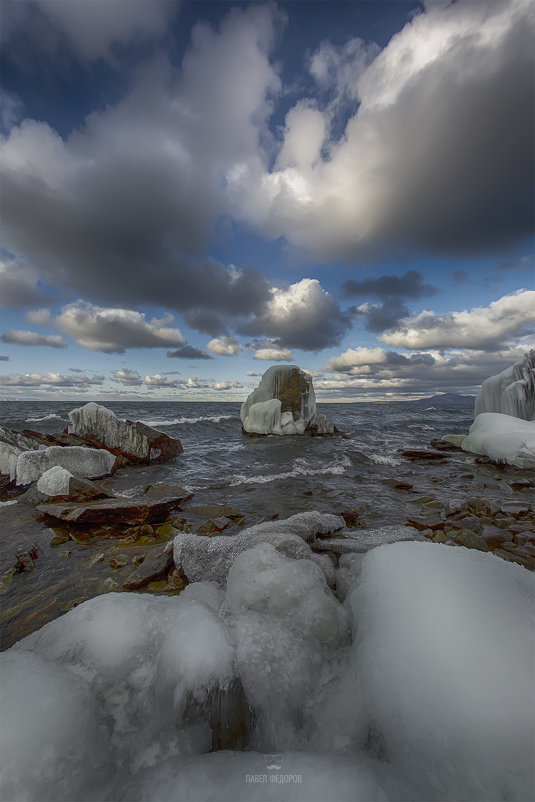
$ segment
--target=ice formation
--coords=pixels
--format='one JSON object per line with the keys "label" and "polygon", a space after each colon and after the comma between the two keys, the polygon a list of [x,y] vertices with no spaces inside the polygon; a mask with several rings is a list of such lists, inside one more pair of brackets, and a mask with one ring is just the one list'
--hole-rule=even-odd
{"label": "ice formation", "polygon": [[118,449],[126,455],[141,461],[158,461],[163,458],[167,459],[183,451],[180,441],[139,422],[124,421],[119,419],[112,411],[101,405],[91,402],[82,407],[72,410],[69,414],[70,423],[68,428],[69,433],[84,437],[108,448]]}
{"label": "ice formation", "polygon": [[17,462],[19,455],[25,451],[45,448],[45,445],[37,446],[35,440],[15,431],[0,427],[0,474],[5,474],[9,475],[12,481],[16,476]]}
{"label": "ice formation", "polygon": [[305,559],[316,563],[321,569],[328,584],[334,584],[334,571],[332,563],[327,556],[314,554],[305,541],[312,541],[316,534],[329,534],[345,527],[345,521],[339,516],[311,511],[280,521],[267,522],[251,527],[236,535],[230,536],[223,535],[208,537],[182,532],[173,539],[174,560],[176,565],[181,567],[191,581],[214,581],[224,586],[230,569],[237,556],[244,551],[261,542],[269,543],[282,553],[295,559]]}
{"label": "ice formation", "polygon": [[42,474],[37,483],[37,490],[41,493],[48,496],[65,495],[69,495],[70,480],[74,475],[64,468],[56,465]]}
{"label": "ice formation", "polygon": [[280,365],[270,367],[263,375],[259,385],[242,405],[240,414],[244,430],[249,433],[264,434],[303,434],[306,428],[316,415],[316,399],[311,376],[294,365]]}
{"label": "ice formation", "polygon": [[494,412],[485,412],[478,415],[470,428],[469,433],[460,443],[463,450],[479,454],[483,454],[495,460],[503,460],[510,464],[525,468],[535,468],[535,420],[531,421],[505,414]]}
{"label": "ice formation", "polygon": [[24,451],[20,453],[17,459],[15,480],[18,485],[26,485],[40,478],[46,471],[55,466],[63,467],[75,475],[87,478],[93,478],[106,475],[112,472],[116,461],[116,457],[103,449],[97,449],[79,446],[51,446],[40,450]]}
{"label": "ice formation", "polygon": [[[47,800],[152,800],[299,800],[327,802],[389,800],[524,800],[534,798],[533,731],[535,652],[533,625],[535,585],[532,573],[487,553],[427,543],[394,543],[346,560],[345,572],[354,578],[346,603],[342,606],[327,588],[323,574],[312,561],[288,557],[266,542],[236,554],[225,587],[207,581],[190,584],[177,598],[140,594],[109,594],[86,601],[1,654],[0,796],[4,799]],[[215,727],[232,720],[238,728],[250,710],[247,750],[210,753]],[[229,693],[239,685],[241,697]]]}
{"label": "ice formation", "polygon": [[501,413],[529,421],[535,420],[535,350],[530,350],[522,359],[500,373],[485,380],[475,402],[475,416],[488,412]]}

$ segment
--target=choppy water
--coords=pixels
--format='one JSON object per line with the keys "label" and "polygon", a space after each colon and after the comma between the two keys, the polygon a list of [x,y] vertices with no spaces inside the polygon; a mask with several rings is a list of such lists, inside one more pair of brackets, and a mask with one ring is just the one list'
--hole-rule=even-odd
{"label": "choppy water", "polygon": [[[190,506],[209,503],[232,504],[243,513],[245,526],[313,509],[335,513],[359,510],[364,526],[374,529],[407,522],[407,514],[418,511],[410,501],[418,493],[434,493],[441,501],[456,500],[473,494],[498,499],[515,497],[505,478],[498,476],[492,466],[474,464],[473,456],[453,452],[445,464],[429,465],[408,462],[400,452],[406,448],[428,448],[430,440],[448,433],[466,433],[473,419],[473,409],[466,405],[437,407],[408,403],[320,404],[319,409],[349,438],[264,437],[255,439],[242,435],[238,403],[136,402],[110,402],[106,405],[121,418],[142,421],[180,439],[185,452],[168,464],[119,471],[112,479],[114,491],[129,496],[138,495],[149,482],[164,481],[184,487],[195,494]],[[21,503],[0,505],[0,575],[14,564],[16,549],[37,545],[41,551],[34,572],[15,576],[7,593],[1,596],[0,632],[4,647],[59,613],[58,604],[78,597],[95,595],[97,581],[111,575],[108,558],[87,569],[94,550],[113,549],[113,544],[49,546],[53,532],[36,522],[34,510]],[[74,402],[0,402],[1,424],[18,430],[31,429],[50,433],[62,431],[68,424],[68,414]],[[413,493],[401,493],[383,481],[394,477],[413,484]]]}

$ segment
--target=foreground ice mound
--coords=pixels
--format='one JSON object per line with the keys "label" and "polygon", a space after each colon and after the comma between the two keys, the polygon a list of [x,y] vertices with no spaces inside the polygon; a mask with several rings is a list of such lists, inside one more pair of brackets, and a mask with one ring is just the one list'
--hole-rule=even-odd
{"label": "foreground ice mound", "polygon": [[490,554],[428,543],[399,543],[375,549],[364,558],[360,583],[351,596],[356,632],[353,660],[353,676],[361,685],[362,715],[377,752],[420,788],[417,799],[524,800],[535,798],[535,727],[535,632],[533,626],[535,610],[535,576],[521,567],[507,563]]}
{"label": "foreground ice mound", "polygon": [[535,468],[535,421],[530,421],[504,414],[487,412],[478,415],[470,428],[468,436],[461,440],[460,445],[466,451],[485,455],[496,460],[503,460],[510,464],[523,468]]}
{"label": "foreground ice mound", "polygon": [[280,365],[270,367],[263,375],[259,385],[242,405],[240,414],[244,430],[248,433],[265,434],[303,434],[306,428],[316,415],[316,400],[311,376],[294,365]]}
{"label": "foreground ice mound", "polygon": [[18,485],[26,485],[38,479],[52,467],[60,467],[77,476],[88,478],[102,477],[111,473],[115,465],[116,457],[104,449],[98,449],[81,446],[50,446],[40,450],[24,451],[19,454],[17,459],[15,480]]}
{"label": "foreground ice mound", "polygon": [[[378,547],[365,556],[345,607],[336,601],[315,564],[285,556],[264,542],[238,555],[229,572],[226,591],[209,581],[190,584],[179,597],[166,598],[147,594],[110,594],[89,600],[1,654],[0,798],[40,802],[144,800],[293,800],[331,802],[490,800],[534,799],[533,730],[535,651],[534,635],[535,579],[529,571],[485,553],[427,543],[399,543]],[[220,734],[233,727],[247,733],[247,750],[210,753],[216,728]]]}
{"label": "foreground ice mound", "polygon": [[475,416],[488,412],[502,413],[529,421],[535,420],[535,350],[530,350],[522,359],[500,373],[485,380],[475,402]]}

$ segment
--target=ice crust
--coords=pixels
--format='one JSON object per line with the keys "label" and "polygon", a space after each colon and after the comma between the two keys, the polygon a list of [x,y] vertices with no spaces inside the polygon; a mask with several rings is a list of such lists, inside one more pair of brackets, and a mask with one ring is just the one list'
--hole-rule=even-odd
{"label": "ice crust", "polygon": [[150,448],[147,438],[133,426],[125,421],[120,420],[113,412],[105,407],[94,402],[91,402],[69,412],[69,433],[83,437],[89,435],[110,448],[118,448],[127,453],[143,459],[149,454]]}
{"label": "ice crust", "polygon": [[[253,391],[242,405],[240,414],[244,429],[249,433],[287,435],[303,434],[307,426],[313,419],[316,413],[316,400],[311,376],[294,365],[277,365],[269,368],[262,377],[258,387]],[[298,405],[299,411],[282,410],[281,395],[293,375],[297,374],[303,387]]]}
{"label": "ice crust", "polygon": [[[111,593],[87,601],[1,654],[1,798],[23,800],[129,800],[323,800],[442,800],[525,800],[534,798],[533,731],[535,652],[534,634],[535,584],[532,573],[487,553],[427,543],[407,542],[379,546],[366,554],[343,558],[345,572],[354,580],[343,606],[327,588],[322,572],[312,561],[288,557],[266,542],[236,554],[225,588],[212,582],[192,583],[177,597]],[[212,738],[204,704],[212,689],[227,686],[239,677],[256,718],[248,751],[209,753]],[[268,769],[267,753],[278,753],[278,769]],[[245,777],[265,775],[266,781],[250,782]],[[301,782],[269,778],[301,776]]]}
{"label": "ice crust", "polygon": [[21,452],[17,459],[16,472],[16,484],[21,485],[26,485],[38,479],[51,468],[58,466],[63,468],[75,475],[87,478],[93,478],[109,474],[113,470],[116,458],[106,450],[77,446],[51,446],[43,449]]}
{"label": "ice crust", "polygon": [[535,468],[535,421],[531,421],[505,414],[494,412],[485,412],[478,415],[470,428],[469,433],[460,443],[463,450],[487,456],[497,460],[504,460],[508,463],[523,468]]}
{"label": "ice crust", "polygon": [[74,475],[67,470],[59,466],[54,466],[41,475],[37,483],[37,490],[47,496],[65,495],[69,494],[70,480]]}
{"label": "ice crust", "polygon": [[316,534],[329,534],[345,527],[344,519],[340,516],[310,511],[280,521],[266,522],[250,527],[237,535],[208,537],[182,532],[173,539],[174,560],[176,565],[182,568],[191,581],[214,581],[222,585],[226,584],[226,579],[233,562],[240,553],[261,542],[269,543],[282,553],[295,559],[307,559],[315,563],[321,568],[328,583],[334,583],[334,572],[330,558],[313,553],[305,541],[312,541]]}
{"label": "ice crust", "polygon": [[535,420],[535,349],[524,355],[524,358],[498,374],[484,381],[475,402],[475,416],[488,412],[501,413],[529,421]]}

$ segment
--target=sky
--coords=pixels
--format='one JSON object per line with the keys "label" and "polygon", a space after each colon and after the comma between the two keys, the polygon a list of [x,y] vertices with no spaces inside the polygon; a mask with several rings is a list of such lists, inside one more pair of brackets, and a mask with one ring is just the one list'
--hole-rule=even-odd
{"label": "sky", "polygon": [[534,150],[535,5],[530,0],[386,1],[297,0],[275,3],[178,2],[167,0],[0,0],[1,27],[0,258],[0,398],[90,400],[122,399],[243,401],[272,364],[296,364],[312,374],[319,401],[357,401],[419,398],[442,392],[475,394],[484,379],[505,369],[535,345]]}

